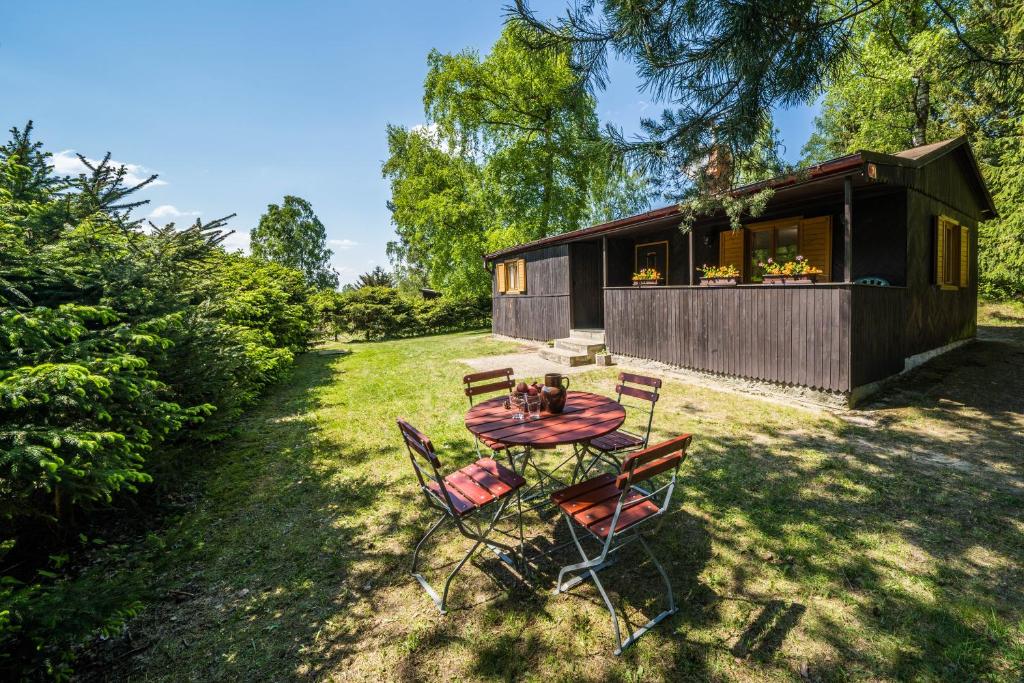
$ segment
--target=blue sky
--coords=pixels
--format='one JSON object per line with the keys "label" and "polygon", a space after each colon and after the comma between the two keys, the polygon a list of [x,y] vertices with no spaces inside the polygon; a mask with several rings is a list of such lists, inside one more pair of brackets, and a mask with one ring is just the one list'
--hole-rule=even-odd
{"label": "blue sky", "polygon": [[[205,2],[125,3],[100,0],[96,2],[8,3],[0,29],[0,123],[6,128],[34,119],[38,137],[56,154],[59,169],[73,169],[73,150],[94,159],[109,151],[136,174],[159,173],[161,184],[144,191],[157,220],[190,223],[197,214],[206,220],[235,212],[233,246],[247,245],[247,234],[267,205],[293,193],[308,199],[326,226],[343,283],[378,264],[388,266],[384,246],[394,235],[386,205],[389,189],[379,172],[386,155],[385,124],[413,125],[423,123],[422,92],[426,55],[431,48],[453,52],[469,47],[485,52],[501,32],[504,2],[449,0],[442,2]],[[615,64],[609,90],[599,98],[600,118],[632,131],[641,117],[660,110],[638,86],[629,64]],[[803,107],[776,114],[789,159],[795,160],[812,127],[813,109]],[[534,0],[540,14],[554,15],[565,3]]]}

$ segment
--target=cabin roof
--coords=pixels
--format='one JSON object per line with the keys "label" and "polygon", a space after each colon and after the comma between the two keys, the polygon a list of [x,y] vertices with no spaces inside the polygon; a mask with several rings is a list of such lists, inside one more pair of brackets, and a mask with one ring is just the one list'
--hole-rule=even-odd
{"label": "cabin roof", "polygon": [[[997,215],[994,204],[977,162],[965,135],[955,138],[908,149],[892,154],[863,150],[802,169],[795,173],[737,187],[729,192],[736,197],[750,194],[769,188],[780,192],[817,183],[844,176],[854,174],[867,175],[867,164],[880,164],[918,169],[958,150],[964,155],[982,200],[983,212],[986,218]],[[665,219],[680,213],[678,203],[631,216],[543,238],[486,254],[483,259],[488,260],[535,249],[593,237]]]}

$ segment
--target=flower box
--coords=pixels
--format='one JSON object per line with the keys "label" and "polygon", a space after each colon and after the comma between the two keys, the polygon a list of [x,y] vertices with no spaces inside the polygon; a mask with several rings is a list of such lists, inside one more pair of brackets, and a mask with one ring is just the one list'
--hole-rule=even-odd
{"label": "flower box", "polygon": [[700,279],[700,286],[737,286],[739,282],[737,277],[702,277]]}
{"label": "flower box", "polygon": [[663,281],[660,277],[656,279],[633,279],[633,286],[640,287],[647,287],[660,286]]}
{"label": "flower box", "polygon": [[783,275],[775,275],[765,274],[763,277],[763,284],[770,285],[808,285],[816,283],[817,279],[817,274]]}

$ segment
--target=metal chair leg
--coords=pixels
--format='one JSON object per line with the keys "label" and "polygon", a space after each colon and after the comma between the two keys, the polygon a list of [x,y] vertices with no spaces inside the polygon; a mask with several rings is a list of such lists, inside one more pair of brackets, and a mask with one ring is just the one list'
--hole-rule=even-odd
{"label": "metal chair leg", "polygon": [[598,577],[597,572],[615,562],[607,560],[607,545],[599,556],[592,559],[588,558],[572,525],[572,521],[566,515],[566,520],[573,540],[584,562],[568,565],[562,568],[559,573],[556,588],[556,594],[565,591],[583,581],[585,577],[579,576],[563,584],[562,579],[565,573],[577,571],[585,569],[597,588],[609,611],[616,640],[617,647],[616,654],[621,653],[622,643],[617,614],[611,601]]}
{"label": "metal chair leg", "polygon": [[415,575],[417,572],[418,557],[422,547],[431,536],[449,519],[448,514],[443,514],[430,528],[416,545],[413,556],[411,572]]}
{"label": "metal chair leg", "polygon": [[595,569],[591,569],[589,572],[605,603],[609,611],[614,631],[617,647],[614,654],[619,656],[624,646],[621,637],[618,621],[617,613],[614,608],[611,601],[598,577]]}
{"label": "metal chair leg", "polygon": [[[414,552],[413,565],[413,575],[421,585],[438,608],[442,615],[447,613],[446,606],[450,587],[455,577],[465,564],[481,545],[485,544],[501,556],[498,548],[512,555],[515,551],[510,547],[497,541],[488,541],[488,536],[500,519],[503,512],[510,500],[506,498],[500,504],[491,518],[486,530],[481,531],[479,527],[475,533],[464,526],[462,522],[454,520],[463,536],[475,541],[473,545],[446,579],[444,589],[440,596],[421,573],[416,572],[419,552],[426,540],[441,526],[444,521],[451,519],[450,515],[445,515],[432,526],[418,544]],[[501,558],[508,560],[506,556]]]}
{"label": "metal chair leg", "polygon": [[669,605],[668,609],[664,610],[642,626],[634,631],[623,643],[622,641],[614,654],[619,655],[626,648],[635,642],[646,632],[665,619],[674,614],[677,610],[674,603],[674,599],[670,581],[666,572],[661,564],[650,549],[642,535],[638,533],[637,534],[643,548],[659,572],[666,586]]}
{"label": "metal chair leg", "polygon": [[673,592],[670,580],[662,564],[658,561],[641,533],[636,533],[642,546],[660,574],[665,584],[668,600],[668,611],[673,614],[676,610]]}
{"label": "metal chair leg", "polygon": [[565,566],[561,568],[556,585],[555,594],[567,591],[587,579],[588,575],[582,574],[563,583],[562,578],[565,574],[583,570],[599,571],[615,563],[615,558],[608,559],[606,552],[602,551],[601,555],[595,558],[588,558],[571,523],[566,516],[570,533],[579,553],[584,560],[583,562]]}

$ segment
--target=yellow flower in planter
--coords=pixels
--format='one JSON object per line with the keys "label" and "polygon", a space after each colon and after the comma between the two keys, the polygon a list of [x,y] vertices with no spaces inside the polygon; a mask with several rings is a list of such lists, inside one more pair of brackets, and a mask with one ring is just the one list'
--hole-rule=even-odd
{"label": "yellow flower in planter", "polygon": [[823,273],[822,270],[813,266],[802,256],[798,255],[795,260],[779,263],[770,258],[765,262],[758,263],[765,275],[776,276],[791,276],[795,275],[800,276],[819,275]]}
{"label": "yellow flower in planter", "polygon": [[632,279],[635,281],[655,281],[661,279],[661,275],[655,268],[646,268],[634,273]]}
{"label": "yellow flower in planter", "polygon": [[706,264],[698,268],[703,278],[708,279],[719,279],[738,278],[740,275],[738,268],[731,264],[720,266],[708,266]]}

